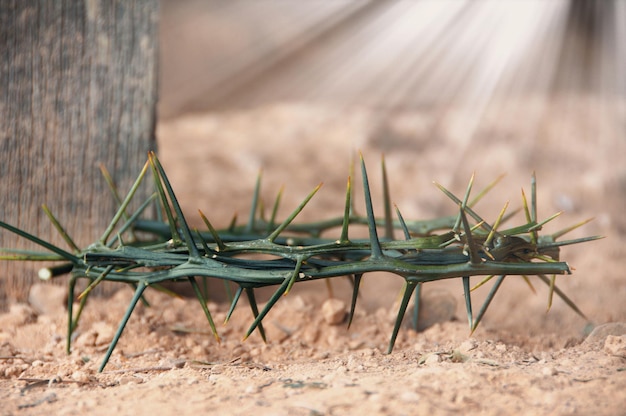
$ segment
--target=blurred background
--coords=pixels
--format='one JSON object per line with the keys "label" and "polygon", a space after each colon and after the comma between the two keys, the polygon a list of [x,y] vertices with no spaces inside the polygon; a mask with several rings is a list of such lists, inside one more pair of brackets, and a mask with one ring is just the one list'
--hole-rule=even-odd
{"label": "blurred background", "polygon": [[462,103],[480,114],[492,99],[533,94],[549,99],[556,94],[595,94],[609,102],[626,92],[626,4],[612,0],[532,0],[520,1],[402,0],[355,1],[341,0],[238,0],[232,1],[190,0],[180,1],[164,0],[162,4],[161,39],[161,90],[159,114],[163,120],[191,112],[248,108],[278,102],[306,101],[346,106],[367,105],[389,112],[410,108],[443,107]]}

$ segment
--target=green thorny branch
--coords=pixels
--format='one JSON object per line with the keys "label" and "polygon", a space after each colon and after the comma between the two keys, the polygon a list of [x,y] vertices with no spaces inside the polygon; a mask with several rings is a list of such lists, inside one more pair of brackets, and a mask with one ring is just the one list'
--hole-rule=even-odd
{"label": "green thorny branch", "polygon": [[[153,152],[126,197],[122,199],[111,184],[119,209],[100,239],[81,251],[48,209],[44,209],[54,225],[71,248],[70,252],[3,222],[0,226],[45,248],[47,252],[3,249],[1,259],[62,261],[59,266],[43,269],[39,277],[48,278],[72,271],[69,283],[67,349],[69,353],[71,334],[77,327],[81,312],[92,289],[103,280],[126,283],[134,287],[134,295],[100,366],[100,372],[105,367],[137,303],[149,286],[164,290],[159,284],[166,281],[188,282],[192,287],[218,342],[219,338],[205,298],[195,278],[216,278],[237,285],[226,320],[230,317],[244,290],[255,319],[246,333],[244,340],[257,328],[265,341],[262,320],[282,295],[286,295],[295,282],[350,276],[354,286],[348,326],[353,319],[361,277],[368,272],[385,271],[402,277],[405,281],[400,305],[388,349],[391,353],[409,302],[416,292],[414,325],[417,325],[419,294],[423,283],[442,279],[462,278],[470,332],[476,329],[506,275],[521,275],[530,284],[527,276],[536,275],[549,286],[549,307],[555,293],[580,316],[585,316],[555,284],[555,275],[571,273],[568,264],[559,260],[559,247],[597,239],[592,237],[556,242],[557,238],[583,224],[578,224],[551,235],[537,235],[542,226],[554,217],[539,223],[537,219],[535,176],[531,181],[531,201],[530,206],[522,192],[526,223],[510,229],[498,229],[506,217],[506,205],[492,226],[471,208],[498,180],[473,199],[469,200],[473,177],[462,200],[440,185],[436,184],[458,207],[459,215],[427,221],[405,221],[396,206],[397,219],[393,219],[387,179],[383,161],[384,218],[375,218],[365,163],[360,159],[366,214],[359,217],[353,209],[351,180],[347,185],[344,214],[338,218],[311,223],[294,224],[294,220],[322,185],[317,186],[281,224],[275,218],[282,192],[278,195],[269,220],[264,214],[259,197],[259,179],[254,195],[249,223],[239,227],[234,220],[228,229],[218,232],[201,211],[201,217],[208,229],[206,233],[190,229],[163,168]],[[487,276],[476,288],[495,276],[496,281],[476,316],[472,311],[470,276]],[[130,203],[149,169],[154,176],[155,193],[133,213],[128,212]],[[164,221],[139,220],[141,213],[155,201],[159,201]],[[267,286],[279,287],[261,310],[256,303],[254,289]],[[87,278],[90,284],[81,295],[78,311],[74,315],[75,287],[78,278]],[[353,224],[365,224],[370,232],[367,239],[350,239],[349,230]],[[319,237],[323,231],[341,226],[341,236],[336,240]],[[269,260],[241,258],[241,254],[251,253],[271,255]],[[394,230],[401,230],[405,238],[395,240]],[[384,230],[384,237],[379,237],[379,228]],[[140,231],[143,239],[137,237],[134,231]]]}

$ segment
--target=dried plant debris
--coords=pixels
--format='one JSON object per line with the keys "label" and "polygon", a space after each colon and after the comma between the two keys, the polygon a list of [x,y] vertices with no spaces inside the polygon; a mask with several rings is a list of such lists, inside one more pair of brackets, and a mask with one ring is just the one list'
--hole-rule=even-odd
{"label": "dried plant debris", "polygon": [[[521,275],[530,284],[529,276],[536,276],[549,287],[549,308],[554,293],[580,316],[585,316],[556,285],[556,275],[571,274],[568,265],[559,258],[559,247],[599,239],[594,237],[557,241],[560,236],[585,223],[576,224],[552,235],[539,235],[542,226],[557,215],[541,221],[537,218],[536,181],[532,176],[530,204],[522,192],[524,223],[512,228],[502,228],[505,220],[511,221],[505,207],[491,224],[471,208],[498,180],[470,201],[473,178],[461,200],[440,184],[435,184],[458,206],[458,215],[426,221],[406,221],[396,206],[394,219],[384,163],[383,170],[384,217],[375,217],[366,167],[362,155],[360,161],[365,207],[365,216],[355,214],[351,178],[347,183],[343,216],[309,223],[299,223],[294,221],[320,188],[319,184],[282,222],[276,219],[282,191],[277,196],[270,217],[266,217],[259,200],[260,176],[254,194],[248,222],[238,226],[235,220],[226,230],[216,230],[207,217],[199,212],[207,231],[192,230],[184,216],[164,169],[155,154],[151,155],[125,198],[121,198],[110,180],[108,181],[119,203],[119,209],[98,241],[83,249],[78,247],[45,205],[44,210],[69,247],[69,251],[3,222],[0,226],[43,247],[45,252],[2,249],[3,260],[33,260],[60,261],[58,266],[42,269],[40,277],[48,279],[71,272],[69,284],[67,346],[69,352],[72,332],[76,329],[86,301],[94,287],[104,280],[133,286],[134,295],[108,347],[99,369],[104,369],[137,303],[145,301],[144,294],[148,286],[166,292],[161,283],[178,282],[191,286],[204,312],[216,341],[220,341],[207,301],[208,295],[198,280],[220,279],[235,286],[226,322],[245,291],[254,319],[243,339],[257,329],[265,341],[263,319],[281,297],[288,294],[293,285],[299,282],[349,276],[353,283],[353,293],[347,323],[352,323],[362,277],[366,273],[383,271],[403,278],[405,282],[395,323],[388,348],[391,352],[410,300],[416,294],[413,320],[416,326],[420,291],[424,283],[444,279],[459,278],[462,283],[470,332],[476,330],[506,275]],[[486,276],[477,286],[494,281],[486,299],[475,315],[471,295],[470,276]],[[153,174],[155,191],[135,212],[129,212],[130,204],[149,171]],[[276,290],[261,310],[256,303],[255,289],[273,285]],[[157,204],[160,219],[156,221],[141,219],[142,213],[152,204]],[[369,238],[352,240],[350,230],[359,225],[367,226]],[[87,279],[90,285],[76,297],[75,288],[78,279]],[[340,228],[339,238],[333,239],[319,237],[331,228]],[[403,238],[395,239],[394,233],[401,231]],[[259,258],[250,258],[249,254],[264,254]],[[74,311],[74,300],[79,301],[78,311]]]}

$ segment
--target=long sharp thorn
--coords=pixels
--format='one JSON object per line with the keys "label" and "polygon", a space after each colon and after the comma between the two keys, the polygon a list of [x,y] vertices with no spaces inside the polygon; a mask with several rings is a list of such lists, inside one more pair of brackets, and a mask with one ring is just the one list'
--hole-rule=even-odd
{"label": "long sharp thorn", "polygon": [[392,334],[388,347],[387,353],[390,354],[392,351],[400,328],[408,305],[410,300],[413,295],[417,282],[413,280],[407,280],[405,285],[404,292],[400,306],[398,312],[394,326]]}
{"label": "long sharp thorn", "polygon": [[255,319],[246,333],[243,339],[245,341],[258,326],[267,314],[285,292],[291,281],[293,277],[298,275],[297,271],[295,274],[293,273],[288,277],[285,278],[282,283],[279,287],[270,298],[263,309],[258,315]]}
{"label": "long sharp thorn", "polygon": [[345,243],[349,242],[349,237],[348,235],[350,219],[351,207],[352,204],[351,199],[352,189],[351,182],[351,178],[352,177],[348,176],[346,191],[346,198],[344,208],[344,215],[342,223],[342,228],[340,240],[341,243]]}
{"label": "long sharp thorn", "polygon": [[543,249],[554,247],[559,247],[563,246],[576,244],[593,241],[605,238],[604,236],[591,236],[585,237],[575,239],[559,241],[555,241],[547,243],[542,243],[540,248]]}
{"label": "long sharp thorn", "polygon": [[[467,187],[466,190],[463,201],[461,203],[461,208],[465,210],[468,206],[468,201],[471,191],[475,177],[475,173],[472,173]],[[461,224],[461,217],[459,216],[453,228],[453,231],[458,232]]]}
{"label": "long sharp thorn", "polygon": [[469,225],[465,211],[466,208],[461,208],[460,215],[462,222],[466,238],[466,243],[468,247],[470,260],[471,264],[478,264],[482,262],[482,260],[478,252],[478,249],[472,235],[472,231]]}
{"label": "long sharp thorn", "polygon": [[421,300],[422,283],[418,283],[415,288],[415,297],[413,313],[413,330],[418,331],[419,320],[419,316]]}
{"label": "long sharp thorn", "polygon": [[203,213],[201,210],[198,210],[200,216],[203,221],[207,227],[210,233],[218,247],[219,251],[222,251],[226,249],[226,246],[216,230],[205,215]]}
{"label": "long sharp thorn", "polygon": [[351,304],[348,322],[348,329],[349,329],[353,320],[355,312],[358,295],[362,277],[362,274],[354,274],[353,290]]}
{"label": "long sharp thorn", "polygon": [[470,329],[471,331],[473,327],[473,317],[471,297],[470,282],[470,276],[463,276],[462,279],[464,291],[464,295],[468,320]]}
{"label": "long sharp thorn", "polygon": [[165,192],[163,188],[163,183],[156,166],[152,159],[152,152],[149,155],[149,161],[151,169],[153,174],[155,187],[161,203],[162,208],[165,213],[167,218],[167,222],[170,230],[171,238],[176,244],[180,243],[181,239],[176,225],[176,221]]}
{"label": "long sharp thorn", "polygon": [[121,321],[115,334],[106,352],[102,362],[98,370],[101,373],[104,369],[123,332],[124,329],[137,303],[142,296],[143,293],[147,286],[147,284],[143,282],[139,282],[135,291],[135,293],[127,310]]}
{"label": "long sharp thorn", "polygon": [[[259,316],[259,312],[253,288],[247,287],[246,292],[253,315],[255,319]],[[266,334],[263,326],[261,321],[259,321],[258,326],[258,330],[261,337],[265,344],[267,343]]]}
{"label": "long sharp thorn", "polygon": [[488,308],[496,293],[500,287],[506,275],[500,275],[496,280],[482,306],[472,326],[470,335],[473,334],[476,329],[481,321]]}
{"label": "long sharp thorn", "polygon": [[293,286],[293,285],[298,277],[303,263],[304,262],[304,258],[302,256],[298,256],[296,266],[293,273],[289,283],[286,289],[284,294],[285,296],[289,293]]}
{"label": "long sharp thorn", "polygon": [[109,225],[103,234],[100,238],[100,242],[104,245],[113,231],[118,222],[125,213],[127,207],[134,196],[146,173],[148,168],[148,163],[147,161],[140,173],[131,188],[131,189],[117,211]]}
{"label": "long sharp thorn", "polygon": [[411,239],[411,237],[409,229],[397,205],[395,205],[396,213],[397,216],[404,234],[405,239],[407,240]]}
{"label": "long sharp thorn", "polygon": [[316,186],[313,190],[293,212],[289,215],[287,219],[270,234],[266,239],[272,242],[278,237],[283,230],[289,226],[289,225],[303,209],[306,205],[316,193],[322,186],[324,184],[320,184]]}
{"label": "long sharp thorn", "polygon": [[234,232],[236,228],[237,220],[238,216],[237,213],[234,213],[229,224],[228,228],[227,228],[229,232]]}
{"label": "long sharp thorn", "polygon": [[482,286],[491,280],[494,276],[495,275],[489,275],[482,280],[471,288],[470,291],[474,291]]}
{"label": "long sharp thorn", "polygon": [[[586,316],[576,305],[567,295],[558,288],[555,284],[553,289],[556,294],[573,310],[581,317],[590,323],[590,320]],[[544,275],[537,275],[546,285],[550,286],[550,280]]]}
{"label": "long sharp thorn", "polygon": [[37,237],[8,224],[0,221],[0,227],[5,229],[47,249],[69,261],[74,264],[78,264],[82,261],[80,258],[60,248]]}
{"label": "long sharp thorn", "polygon": [[203,310],[211,328],[213,334],[217,342],[220,343],[221,341],[219,336],[215,325],[205,299],[194,277],[190,276],[188,279],[192,287],[197,298],[200,303]]}
{"label": "long sharp thorn", "polygon": [[105,279],[108,274],[112,271],[114,266],[110,265],[105,268],[105,269],[96,279],[92,281],[88,287],[76,298],[81,301],[84,297],[88,296],[93,289],[103,280]]}
{"label": "long sharp thorn", "polygon": [[487,247],[489,246],[493,238],[496,234],[496,231],[499,226],[506,211],[509,205],[509,201],[507,201],[498,216],[495,222],[484,243],[484,246]]}
{"label": "long sharp thorn", "polygon": [[190,229],[186,221],[181,208],[173,191],[172,187],[166,174],[155,153],[151,153],[151,160],[156,167],[168,193],[170,200],[178,218],[185,242],[189,251],[189,256],[196,259],[200,257],[200,255],[192,236]]}
{"label": "long sharp thorn", "polygon": [[530,290],[535,294],[537,293],[535,288],[534,287],[532,283],[528,277],[529,276],[523,275],[522,276],[522,277],[529,287]]}
{"label": "long sharp thorn", "polygon": [[[537,212],[537,202],[536,179],[536,175],[534,171],[531,177],[531,220],[533,224],[536,224],[538,219]],[[538,239],[538,234],[537,232],[538,228],[534,228],[536,229],[531,230],[531,242],[536,243]]]}
{"label": "long sharp thorn", "polygon": [[262,174],[262,170],[259,171],[255,185],[251,207],[249,215],[248,223],[246,226],[245,230],[247,233],[251,233],[254,231],[257,212],[259,202]]}
{"label": "long sharp thorn", "polygon": [[381,158],[382,178],[383,193],[384,207],[384,214],[385,238],[390,240],[394,240],[394,228],[392,218],[391,209],[391,205],[390,190],[386,168],[384,156]]}
{"label": "long sharp thorn", "polygon": [[46,204],[43,204],[42,207],[43,210],[55,228],[68,245],[75,253],[79,253],[80,249],[73,240],[67,233],[64,228],[57,219],[52,213],[49,209]]}
{"label": "long sharp thorn", "polygon": [[559,216],[564,212],[561,211],[554,214],[545,220],[539,223],[537,223],[528,229],[528,231],[536,233],[536,231],[541,229],[545,224],[553,220]]}
{"label": "long sharp thorn", "polygon": [[234,296],[232,299],[231,304],[227,313],[223,324],[226,325],[230,319],[235,308],[244,289],[243,287],[239,286],[236,291]]}
{"label": "long sharp thorn", "polygon": [[371,246],[371,258],[376,259],[381,258],[383,255],[376,227],[376,221],[373,210],[371,192],[364,160],[362,154],[360,154],[361,168],[363,182],[364,194],[366,209],[366,214],[368,223],[370,244]]}
{"label": "long sharp thorn", "polygon": [[70,278],[69,282],[68,297],[67,302],[68,324],[66,342],[66,353],[69,355],[71,352],[71,336],[74,330],[73,312],[74,292],[77,279],[77,276],[73,275]]}
{"label": "long sharp thorn", "polygon": [[592,221],[595,218],[590,218],[585,220],[584,220],[569,227],[567,227],[559,231],[552,234],[551,236],[553,240],[555,240],[567,233],[568,233]]}
{"label": "long sharp thorn", "polygon": [[468,204],[468,206],[472,207],[476,204],[492,189],[506,176],[505,174],[501,174],[493,181],[477,194]]}
{"label": "long sharp thorn", "polygon": [[275,226],[275,222],[278,211],[284,190],[284,186],[283,184],[280,188],[274,203],[272,210],[270,219],[269,219],[267,232],[269,233],[273,228]]}
{"label": "long sharp thorn", "polygon": [[[475,220],[480,223],[482,222],[482,226],[485,230],[490,231],[492,227],[486,222],[475,212],[467,205],[464,210],[466,212]],[[432,183],[443,192],[447,196],[458,205],[460,206],[462,205],[462,201],[448,190],[440,184],[436,182]]]}

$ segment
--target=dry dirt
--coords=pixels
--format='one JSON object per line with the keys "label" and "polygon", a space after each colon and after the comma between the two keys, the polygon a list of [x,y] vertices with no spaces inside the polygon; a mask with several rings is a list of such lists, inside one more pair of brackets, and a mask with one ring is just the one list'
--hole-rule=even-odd
{"label": "dry dirt", "polygon": [[[430,184],[434,179],[461,195],[472,171],[476,171],[478,189],[503,172],[508,176],[476,209],[488,218],[494,218],[506,200],[520,207],[519,187],[529,188],[530,173],[537,172],[540,218],[562,210],[563,216],[545,228],[554,231],[592,216],[597,220],[572,233],[572,237],[601,234],[607,239],[563,249],[562,256],[575,270],[573,275],[558,278],[558,284],[588,316],[592,325],[572,312],[558,297],[547,314],[547,287],[534,279],[535,294],[518,278],[509,276],[478,330],[470,336],[464,314],[460,281],[426,284],[424,313],[431,326],[415,333],[406,321],[391,356],[384,353],[391,332],[401,280],[384,274],[366,275],[353,327],[333,323],[323,307],[335,306],[324,283],[302,284],[279,302],[264,321],[269,339],[265,345],[257,334],[241,342],[252,315],[242,306],[227,325],[219,328],[221,345],[212,338],[198,302],[149,292],[150,307],[138,306],[103,374],[97,372],[98,364],[133,293],[124,288],[108,299],[91,299],[74,337],[71,355],[64,354],[66,322],[63,291],[52,285],[36,285],[29,304],[17,304],[0,317],[0,414],[247,414],[270,415],[375,414],[624,414],[626,410],[626,316],[624,283],[626,174],[622,131],[602,130],[585,120],[600,119],[601,104],[571,97],[553,108],[531,97],[518,102],[494,103],[475,124],[474,115],[458,108],[382,116],[372,109],[326,108],[301,104],[279,105],[236,113],[198,115],[169,121],[159,127],[160,157],[188,216],[198,226],[196,208],[202,208],[214,224],[227,225],[235,210],[245,219],[257,171],[263,169],[263,197],[270,202],[282,183],[286,185],[282,216],[291,209],[320,181],[325,186],[302,214],[303,221],[341,215],[349,160],[361,149],[368,165],[374,193],[380,195],[378,160],[384,152],[392,184],[392,197],[407,218],[423,219],[452,214],[456,208]],[[348,283],[339,281],[332,284],[332,294],[346,305],[350,295]],[[227,306],[217,298],[209,306],[217,321],[224,318]],[[485,297],[485,287],[474,294],[476,305]],[[624,114],[618,114],[619,125],[624,126]]]}

